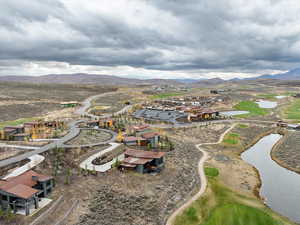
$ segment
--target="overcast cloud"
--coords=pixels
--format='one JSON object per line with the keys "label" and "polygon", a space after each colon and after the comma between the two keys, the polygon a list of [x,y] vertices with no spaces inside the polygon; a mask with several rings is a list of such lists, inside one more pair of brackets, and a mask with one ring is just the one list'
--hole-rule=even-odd
{"label": "overcast cloud", "polygon": [[216,76],[226,78],[237,77],[246,77],[266,73],[273,73],[299,67],[300,57],[300,5],[298,0],[171,0],[95,0],[91,1],[73,0],[0,0],[0,75],[39,75],[53,73],[74,73],[81,72],[101,74],[108,74],[143,78],[156,77],[168,78],[185,77],[196,78],[205,77],[210,78]]}

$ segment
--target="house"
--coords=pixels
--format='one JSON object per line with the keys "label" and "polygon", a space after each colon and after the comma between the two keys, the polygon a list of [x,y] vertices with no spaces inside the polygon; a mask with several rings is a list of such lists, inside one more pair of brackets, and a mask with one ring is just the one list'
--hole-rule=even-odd
{"label": "house", "polygon": [[133,133],[135,133],[137,135],[141,135],[141,134],[146,132],[150,132],[150,126],[148,124],[144,124],[142,125],[134,126],[132,127]]}
{"label": "house", "polygon": [[124,152],[125,158],[120,165],[119,169],[124,170],[134,170],[138,172],[144,174],[142,173],[160,172],[161,170],[164,166],[164,158],[163,158],[165,154],[164,152],[158,152],[146,151],[138,150],[128,149]]}
{"label": "house", "polygon": [[4,126],[3,133],[3,139],[8,140],[12,140],[14,139],[14,135],[19,134],[21,134],[25,132],[24,126],[6,126],[5,128]]}
{"label": "house", "polygon": [[3,210],[10,208],[15,214],[19,210],[25,210],[25,214],[29,216],[31,207],[34,206],[35,209],[39,208],[39,201],[43,198],[47,197],[51,192],[54,186],[54,181],[53,177],[40,174],[32,170],[30,170],[20,175],[15,177],[8,178],[5,180],[0,180],[0,205]]}
{"label": "house", "polygon": [[123,141],[125,145],[131,146],[136,145],[137,145],[138,138],[134,136],[128,136],[126,137],[125,137]]}
{"label": "house", "polygon": [[147,139],[140,137],[130,136],[126,136],[128,137],[125,137],[123,141],[125,145],[132,146],[138,145],[139,146],[147,146],[149,142]]}
{"label": "house", "polygon": [[142,138],[146,139],[151,145],[153,147],[157,147],[158,145],[158,141],[159,143],[160,138],[159,134],[155,132],[146,132],[148,133],[144,133],[140,136],[142,136]]}
{"label": "house", "polygon": [[16,134],[12,135],[12,140],[15,141],[27,141],[31,138],[31,134],[26,133],[22,133],[20,134]]}

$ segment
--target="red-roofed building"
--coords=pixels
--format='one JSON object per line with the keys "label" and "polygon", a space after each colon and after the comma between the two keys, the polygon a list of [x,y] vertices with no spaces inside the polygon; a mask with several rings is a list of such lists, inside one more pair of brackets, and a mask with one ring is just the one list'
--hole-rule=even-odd
{"label": "red-roofed building", "polygon": [[1,208],[4,210],[8,208],[12,209],[16,213],[20,209],[25,209],[26,215],[29,215],[29,210],[31,205],[34,205],[36,209],[39,207],[38,203],[40,198],[45,197],[52,191],[54,183],[53,181],[53,177],[37,173],[32,170],[30,170],[20,175],[15,177],[11,177],[5,180],[0,180],[0,198]]}
{"label": "red-roofed building", "polygon": [[164,162],[163,158],[165,154],[164,152],[158,152],[146,151],[130,149],[127,149],[124,153],[125,157],[120,166],[121,171],[122,170],[129,169],[134,170],[140,173],[160,172],[163,167],[164,167]]}

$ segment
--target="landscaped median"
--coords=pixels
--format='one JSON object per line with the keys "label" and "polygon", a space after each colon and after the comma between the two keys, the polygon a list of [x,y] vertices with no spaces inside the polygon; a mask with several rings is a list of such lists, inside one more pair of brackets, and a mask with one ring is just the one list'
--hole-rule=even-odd
{"label": "landscaped median", "polygon": [[219,172],[216,168],[206,167],[205,169],[205,173],[208,179],[208,186],[203,196],[197,200],[179,216],[176,219],[174,225],[246,225],[282,225],[287,223],[280,218],[275,218],[273,212],[265,206],[255,199],[242,196],[225,187],[218,179]]}
{"label": "landscaped median", "polygon": [[240,101],[236,106],[235,104],[234,109],[241,111],[248,111],[249,113],[235,116],[238,117],[242,117],[259,116],[264,116],[268,114],[269,112],[269,110],[262,108],[260,108],[258,104],[252,101]]}

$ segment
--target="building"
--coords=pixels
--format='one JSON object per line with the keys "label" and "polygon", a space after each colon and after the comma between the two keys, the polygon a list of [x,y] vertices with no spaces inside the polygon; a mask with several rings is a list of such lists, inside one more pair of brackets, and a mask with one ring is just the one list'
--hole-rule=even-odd
{"label": "building", "polygon": [[25,131],[24,126],[6,126],[5,128],[4,126],[3,132],[3,136],[2,138],[6,140],[14,140],[14,136],[18,134],[23,134]]}
{"label": "building", "polygon": [[100,126],[99,125],[99,120],[90,120],[92,121],[87,121],[86,123],[87,127],[91,127],[92,128]]}
{"label": "building", "polygon": [[123,141],[125,145],[132,146],[137,145],[138,139],[137,137],[133,136],[127,136],[129,137],[125,137]]}
{"label": "building", "polygon": [[41,198],[45,198],[50,194],[52,190],[54,185],[54,181],[53,177],[37,173],[32,170],[30,170],[18,176],[9,178],[5,180],[0,180],[0,204],[2,209],[4,210],[9,208],[13,210],[14,213],[17,213],[18,210],[25,210],[25,214],[28,215],[30,214],[30,209],[33,205],[35,209],[39,208],[39,202]]}
{"label": "building", "polygon": [[20,134],[16,134],[12,135],[12,140],[15,141],[27,141],[31,138],[31,134],[26,133],[22,133]]}
{"label": "building", "polygon": [[150,126],[148,124],[144,124],[142,125],[134,126],[132,127],[133,133],[137,135],[141,135],[142,133],[149,132],[151,131]]}
{"label": "building", "polygon": [[119,169],[124,170],[134,170],[138,172],[144,174],[142,173],[160,172],[164,166],[164,157],[165,153],[163,152],[158,152],[146,151],[138,150],[128,149],[124,152],[125,158],[120,165]]}
{"label": "building", "polygon": [[148,133],[144,133],[140,136],[148,141],[148,143],[150,143],[152,147],[157,147],[160,140],[160,137],[158,133],[154,132],[146,132]]}

